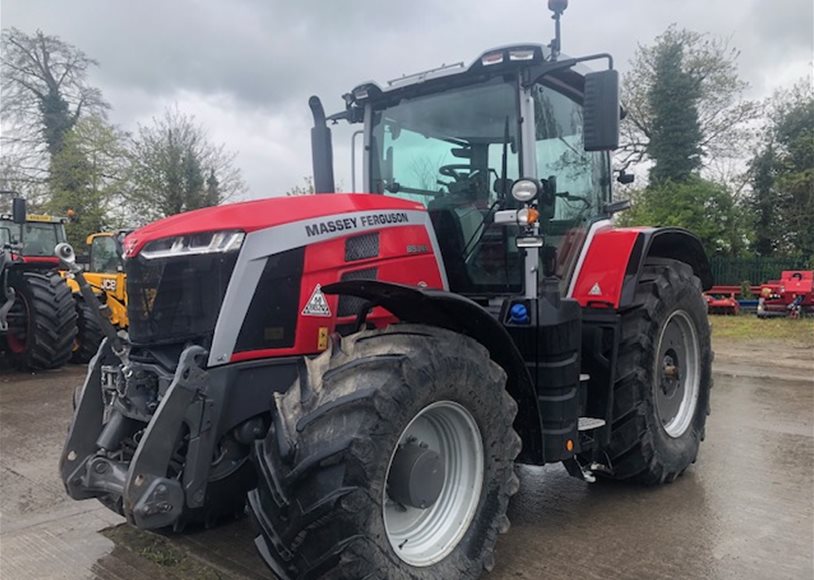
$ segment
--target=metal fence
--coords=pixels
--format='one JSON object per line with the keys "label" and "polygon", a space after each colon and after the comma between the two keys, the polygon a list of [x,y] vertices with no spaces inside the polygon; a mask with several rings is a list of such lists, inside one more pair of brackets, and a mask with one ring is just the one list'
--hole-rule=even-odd
{"label": "metal fence", "polygon": [[715,285],[739,285],[746,280],[753,285],[758,285],[769,280],[779,279],[782,270],[811,269],[814,265],[801,258],[765,257],[725,257],[717,256],[711,258],[711,266]]}

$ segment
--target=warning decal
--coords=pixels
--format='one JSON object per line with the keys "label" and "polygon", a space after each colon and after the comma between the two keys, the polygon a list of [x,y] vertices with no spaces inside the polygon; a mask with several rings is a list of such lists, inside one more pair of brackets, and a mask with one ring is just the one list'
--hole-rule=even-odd
{"label": "warning decal", "polygon": [[321,290],[321,286],[317,284],[311,296],[301,314],[307,316],[330,317],[331,316],[331,312],[325,296]]}
{"label": "warning decal", "polygon": [[597,296],[602,295],[602,291],[597,281],[590,290],[588,294],[593,296]]}

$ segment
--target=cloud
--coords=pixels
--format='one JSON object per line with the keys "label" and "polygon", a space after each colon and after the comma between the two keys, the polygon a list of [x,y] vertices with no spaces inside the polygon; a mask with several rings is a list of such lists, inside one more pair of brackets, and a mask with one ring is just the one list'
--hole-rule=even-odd
{"label": "cloud", "polygon": [[[281,193],[310,173],[308,95],[320,94],[329,112],[341,109],[341,95],[360,82],[373,79],[380,82],[445,63],[470,62],[490,47],[519,42],[548,42],[553,29],[544,0],[414,0],[408,2],[309,0],[192,0],[120,2],[105,0],[3,0],[2,24],[31,32],[38,28],[74,44],[101,62],[91,79],[113,105],[112,120],[131,130],[174,102],[206,124],[211,136],[239,153],[238,158],[253,196]],[[610,51],[624,72],[638,42],[649,43],[670,24],[726,37],[741,50],[740,69],[758,98],[805,73],[812,57],[811,0],[740,1],[724,0],[573,0],[563,19],[564,48],[570,55]],[[346,188],[350,188],[349,147],[351,130],[342,127],[335,133],[336,173]]]}

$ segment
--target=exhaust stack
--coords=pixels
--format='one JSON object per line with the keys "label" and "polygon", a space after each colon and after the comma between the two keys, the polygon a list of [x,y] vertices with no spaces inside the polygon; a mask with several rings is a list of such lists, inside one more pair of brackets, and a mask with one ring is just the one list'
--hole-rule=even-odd
{"label": "exhaust stack", "polygon": [[332,138],[330,129],[327,125],[324,109],[320,99],[316,95],[309,98],[309,104],[314,120],[314,126],[311,130],[312,162],[315,193],[334,193],[335,189],[333,165]]}

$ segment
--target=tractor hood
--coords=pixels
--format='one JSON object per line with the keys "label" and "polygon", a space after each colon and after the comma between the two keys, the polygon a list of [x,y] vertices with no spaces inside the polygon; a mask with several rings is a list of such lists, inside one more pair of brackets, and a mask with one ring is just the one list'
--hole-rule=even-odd
{"label": "tractor hood", "polygon": [[269,198],[200,209],[172,216],[152,223],[128,235],[124,242],[124,258],[134,258],[147,243],[162,239],[185,235],[222,231],[239,231],[248,233],[281,225],[351,212],[385,210],[420,210],[424,207],[418,203],[380,195],[364,194],[332,194],[328,195],[311,195]]}

